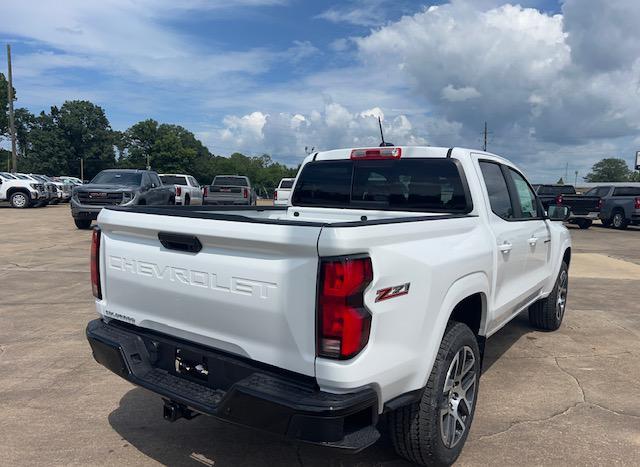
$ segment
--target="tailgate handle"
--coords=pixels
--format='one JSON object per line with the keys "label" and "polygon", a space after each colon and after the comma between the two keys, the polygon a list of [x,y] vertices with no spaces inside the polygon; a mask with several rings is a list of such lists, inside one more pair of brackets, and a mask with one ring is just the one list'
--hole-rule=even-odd
{"label": "tailgate handle", "polygon": [[166,249],[179,251],[193,253],[197,253],[202,250],[202,245],[197,236],[165,232],[158,232],[158,238],[161,243]]}

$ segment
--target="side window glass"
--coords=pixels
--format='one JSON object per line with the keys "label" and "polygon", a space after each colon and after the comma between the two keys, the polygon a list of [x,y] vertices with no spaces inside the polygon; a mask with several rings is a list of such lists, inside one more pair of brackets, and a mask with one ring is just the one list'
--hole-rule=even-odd
{"label": "side window glass", "polygon": [[506,219],[512,219],[514,216],[514,211],[512,203],[505,178],[499,165],[495,163],[485,162],[480,162],[480,166],[487,190],[492,211],[501,218]]}
{"label": "side window glass", "polygon": [[538,207],[535,195],[526,180],[517,172],[511,169],[509,169],[512,179],[513,180],[520,205],[522,218],[535,218],[540,217],[538,210]]}

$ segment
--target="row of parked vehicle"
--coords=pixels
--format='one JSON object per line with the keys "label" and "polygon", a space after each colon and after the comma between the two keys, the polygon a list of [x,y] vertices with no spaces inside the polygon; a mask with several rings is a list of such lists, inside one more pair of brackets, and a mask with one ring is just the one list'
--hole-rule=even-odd
{"label": "row of parked vehicle", "polygon": [[72,195],[72,190],[74,186],[83,184],[79,178],[63,176],[59,177],[49,177],[45,175],[37,174],[14,173],[0,172],[0,201],[8,201],[13,208],[41,207],[51,204],[57,204],[61,202],[69,202]]}
{"label": "row of parked vehicle", "polygon": [[600,219],[604,226],[619,229],[624,229],[631,225],[640,225],[640,183],[621,184],[605,184],[594,187],[582,194],[578,194],[574,186],[570,185],[534,185],[536,193],[547,211],[550,206],[565,206],[569,208],[569,215],[568,222],[577,225],[582,229],[590,228],[594,220]]}
{"label": "row of parked vehicle", "polygon": [[[215,177],[210,185],[201,186],[193,176],[186,174],[160,174],[150,170],[124,169],[112,169],[102,171],[89,183],[76,187],[71,198],[71,212],[78,229],[89,229],[103,207],[111,205],[131,206],[150,205],[222,205],[251,206],[256,204],[258,196],[248,177],[236,175],[220,175]],[[286,204],[294,179],[283,179],[275,193],[276,204]]]}

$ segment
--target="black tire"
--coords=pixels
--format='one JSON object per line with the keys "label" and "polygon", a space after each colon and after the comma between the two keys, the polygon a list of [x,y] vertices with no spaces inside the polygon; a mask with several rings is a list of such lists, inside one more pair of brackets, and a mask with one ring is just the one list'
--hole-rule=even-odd
{"label": "black tire", "polygon": [[555,331],[561,326],[566,308],[567,295],[568,291],[568,265],[563,261],[553,289],[549,296],[536,302],[530,306],[528,312],[530,325],[538,329],[546,331]]}
{"label": "black tire", "polygon": [[53,205],[57,205],[59,203],[59,199],[55,199],[51,201],[50,204]]}
{"label": "black tire", "polygon": [[612,223],[612,219],[601,219],[601,222],[604,227],[610,227]]}
{"label": "black tire", "polygon": [[83,230],[87,230],[91,228],[91,223],[92,223],[91,219],[74,219],[74,222],[77,228]]}
{"label": "black tire", "polygon": [[592,226],[592,221],[588,219],[578,219],[576,222],[580,229],[587,229]]}
{"label": "black tire", "polygon": [[612,220],[611,220],[613,228],[619,229],[622,230],[627,228],[628,226],[629,221],[626,219],[624,211],[617,209],[613,214]]}
{"label": "black tire", "polygon": [[27,208],[31,206],[31,201],[30,196],[28,193],[21,191],[15,191],[10,197],[9,201],[12,208],[21,209]]}
{"label": "black tire", "polygon": [[[467,437],[474,415],[479,383],[481,357],[476,337],[466,324],[450,322],[445,332],[430,376],[420,401],[397,409],[389,414],[389,433],[396,452],[402,457],[419,465],[432,465],[437,466],[453,464],[461,452]],[[473,355],[474,361],[467,371],[462,372],[462,386],[455,385],[446,390],[445,383],[451,382],[450,373],[458,374],[453,359],[460,358],[461,352],[466,357],[463,361],[463,370],[469,355]],[[455,390],[462,391],[461,387],[468,384],[465,395],[473,389],[471,407]],[[458,427],[463,428],[450,414],[454,410],[457,415],[463,414],[460,419],[465,427],[458,434]],[[452,419],[454,424],[453,439],[449,423]]]}

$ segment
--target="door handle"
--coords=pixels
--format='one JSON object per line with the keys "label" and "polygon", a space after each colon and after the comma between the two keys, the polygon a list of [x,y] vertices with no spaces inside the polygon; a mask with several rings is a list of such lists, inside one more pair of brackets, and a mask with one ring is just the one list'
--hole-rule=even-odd
{"label": "door handle", "polygon": [[533,236],[528,239],[529,246],[535,246],[537,244],[538,238],[534,236]]}
{"label": "door handle", "polygon": [[507,253],[511,251],[513,245],[510,243],[505,241],[500,246],[499,244],[498,248],[502,253]]}

